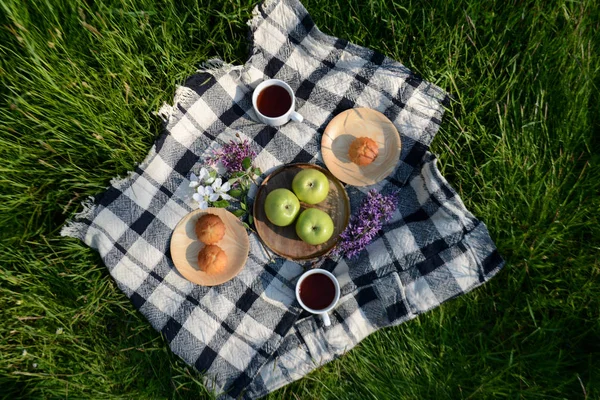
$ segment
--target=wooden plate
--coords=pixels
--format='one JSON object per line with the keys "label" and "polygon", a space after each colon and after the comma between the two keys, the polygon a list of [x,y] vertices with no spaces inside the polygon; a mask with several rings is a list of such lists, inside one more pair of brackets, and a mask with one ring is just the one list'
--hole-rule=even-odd
{"label": "wooden plate", "polygon": [[[348,196],[342,184],[328,171],[316,165],[310,164],[289,164],[275,171],[264,180],[259,188],[254,203],[253,213],[257,233],[267,247],[280,256],[293,260],[307,260],[319,257],[328,253],[337,243],[339,234],[345,229],[349,221],[350,209]],[[264,203],[267,195],[273,190],[280,188],[292,189],[291,184],[294,177],[300,170],[308,168],[317,169],[325,174],[329,179],[330,190],[327,198],[319,204],[311,205],[301,202],[301,212],[307,208],[318,208],[329,214],[334,222],[334,233],[328,241],[320,245],[311,245],[304,242],[298,237],[295,231],[295,223],[285,227],[275,226],[268,220],[264,211]]]}
{"label": "wooden plate", "polygon": [[[328,169],[341,181],[356,186],[365,186],[374,184],[384,179],[393,172],[399,160],[401,145],[400,137],[396,128],[386,116],[376,110],[365,108],[355,108],[344,111],[333,118],[327,126],[322,137],[321,148],[323,159]],[[369,165],[361,167],[350,161],[348,151],[351,143],[358,137],[369,137],[378,144],[379,153],[376,159]]]}
{"label": "wooden plate", "polygon": [[[246,230],[239,219],[230,212],[222,208],[210,208],[194,211],[184,217],[175,228],[172,235],[170,249],[172,259],[177,270],[187,279],[196,284],[204,286],[212,286],[221,284],[231,279],[239,273],[245,264],[248,256],[249,248],[249,239]],[[197,239],[195,229],[196,221],[205,214],[213,214],[220,217],[226,227],[225,236],[216,244],[227,254],[228,260],[225,270],[219,274],[208,274],[200,270],[198,264],[198,253],[205,245]]]}

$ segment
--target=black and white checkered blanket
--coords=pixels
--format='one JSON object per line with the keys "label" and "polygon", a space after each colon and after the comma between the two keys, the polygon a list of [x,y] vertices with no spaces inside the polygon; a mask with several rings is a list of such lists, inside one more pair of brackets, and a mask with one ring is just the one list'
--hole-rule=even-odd
{"label": "black and white checkered blanket", "polygon": [[[116,282],[155,329],[162,332],[174,352],[205,375],[207,386],[224,397],[257,398],[293,381],[347,351],[376,329],[402,323],[482,284],[504,265],[483,223],[475,219],[436,168],[436,159],[427,149],[440,125],[447,93],[425,81],[399,63],[373,51],[327,35],[318,30],[304,7],[296,0],[269,0],[258,6],[250,23],[253,45],[250,58],[244,66],[229,66],[215,61],[178,88],[173,106],[160,109],[167,127],[142,164],[125,179],[113,181],[110,187],[62,230],[63,235],[77,237],[98,251]],[[178,221],[196,207],[189,184],[190,171],[198,171],[207,150],[233,139],[236,132],[250,140],[258,155],[254,163],[267,173],[282,164],[300,162],[322,163],[319,145],[324,128],[336,114],[353,107],[369,107],[383,112],[397,127],[402,137],[402,152],[396,171],[380,184],[365,188],[347,187],[353,211],[370,188],[383,192],[400,191],[400,201],[395,215],[357,260],[326,261],[322,267],[331,270],[340,280],[342,296],[332,315],[332,326],[324,327],[318,317],[304,314],[293,296],[295,281],[302,271],[301,265],[281,259],[271,264],[254,234],[250,234],[250,256],[240,275],[217,287],[201,287],[186,281],[175,269],[169,253],[170,236]],[[251,107],[252,88],[266,78],[279,78],[289,83],[297,95],[297,110],[305,117],[302,124],[291,122],[277,130],[257,122]]]}

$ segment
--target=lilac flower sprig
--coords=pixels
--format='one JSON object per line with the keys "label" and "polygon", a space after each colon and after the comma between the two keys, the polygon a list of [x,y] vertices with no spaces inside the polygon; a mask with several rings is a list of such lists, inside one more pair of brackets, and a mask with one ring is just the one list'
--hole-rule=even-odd
{"label": "lilac flower sprig", "polygon": [[[210,203],[212,192],[202,198],[208,200],[204,203],[219,207],[229,207],[230,204],[228,200],[233,200],[239,202],[239,208],[232,210],[233,214],[240,218],[247,229],[251,229],[249,225],[254,223],[253,218],[248,203],[248,194],[252,184],[258,185],[254,177],[262,175],[262,171],[253,165],[253,161],[256,157],[256,151],[251,147],[250,142],[246,139],[242,139],[241,135],[237,131],[236,138],[211,151],[204,161],[215,169],[210,170],[206,177],[219,183],[223,182],[222,179],[217,177],[217,169],[222,171],[224,168],[223,178],[227,179],[226,183],[220,188],[226,189],[219,191],[219,188],[213,188],[213,192],[218,194],[225,199],[215,203]],[[202,192],[197,197],[201,197]],[[226,199],[223,194],[228,197]],[[247,223],[243,221],[247,219]]]}
{"label": "lilac flower sprig", "polygon": [[221,163],[228,173],[232,174],[238,172],[245,172],[248,168],[245,161],[246,159],[253,160],[256,156],[256,152],[251,147],[247,139],[241,139],[239,133],[235,135],[239,140],[233,140],[225,144],[219,149],[215,150],[213,154],[206,159],[208,163],[214,166]]}
{"label": "lilac flower sprig", "polygon": [[206,162],[214,167],[220,165],[224,167],[229,178],[228,182],[231,184],[231,189],[228,194],[240,203],[240,208],[233,211],[234,215],[243,220],[247,217],[248,224],[253,224],[253,218],[248,205],[248,193],[253,183],[256,184],[255,176],[259,176],[263,173],[260,169],[253,166],[252,161],[256,156],[256,152],[252,148],[248,140],[242,139],[239,131],[236,135],[236,140],[232,140],[226,143],[220,148],[215,150],[206,158]]}
{"label": "lilac flower sprig", "polygon": [[390,220],[395,212],[399,196],[397,192],[386,195],[383,195],[371,189],[363,200],[360,207],[358,214],[352,216],[348,225],[344,231],[340,234],[340,239],[332,254],[339,256],[344,256],[351,259],[359,255],[375,237],[384,224]]}

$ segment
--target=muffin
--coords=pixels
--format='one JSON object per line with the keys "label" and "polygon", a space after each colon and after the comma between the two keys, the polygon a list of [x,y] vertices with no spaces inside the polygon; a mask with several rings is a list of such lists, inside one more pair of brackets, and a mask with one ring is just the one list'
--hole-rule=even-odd
{"label": "muffin", "polygon": [[349,148],[349,157],[351,161],[357,165],[361,166],[365,166],[371,164],[375,159],[378,155],[378,148],[377,143],[373,140],[369,138],[365,137],[361,137],[354,140],[351,144]]}
{"label": "muffin", "polygon": [[219,246],[215,245],[207,245],[198,253],[198,263],[200,270],[208,274],[212,275],[216,275],[220,274],[224,272],[227,265],[227,255]]}
{"label": "muffin", "polygon": [[198,219],[195,227],[195,231],[197,236],[200,241],[208,245],[217,243],[224,237],[226,228],[224,223],[222,221],[217,215],[211,214],[207,214]]}

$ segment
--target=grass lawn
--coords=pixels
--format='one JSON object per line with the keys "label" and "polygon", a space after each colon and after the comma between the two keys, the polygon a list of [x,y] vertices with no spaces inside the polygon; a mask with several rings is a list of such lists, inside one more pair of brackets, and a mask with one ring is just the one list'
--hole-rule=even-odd
{"label": "grass lawn", "polygon": [[[374,333],[354,350],[303,379],[270,395],[268,399],[341,398],[363,399],[600,398],[600,5],[595,1],[372,0],[306,0],[305,5],[323,31],[378,50],[401,62],[455,96],[431,149],[439,156],[442,172],[460,194],[469,209],[487,225],[508,265],[492,282],[410,322]],[[124,175],[143,159],[163,126],[153,113],[201,63],[214,56],[236,64],[246,62],[248,21],[255,1],[107,0],[103,2],[76,0],[19,1],[4,0],[0,2],[0,362],[0,398],[209,398],[198,374],[172,354],[164,340],[133,307],[112,281],[98,254],[76,240],[58,236],[63,222],[81,209],[80,201],[103,191],[113,176]]]}

